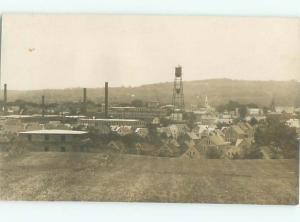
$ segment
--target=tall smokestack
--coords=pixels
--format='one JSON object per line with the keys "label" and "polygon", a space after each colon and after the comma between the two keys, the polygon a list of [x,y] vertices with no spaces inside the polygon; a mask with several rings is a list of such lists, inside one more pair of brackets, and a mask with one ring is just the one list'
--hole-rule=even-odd
{"label": "tall smokestack", "polygon": [[105,82],[105,118],[108,118],[108,82]]}
{"label": "tall smokestack", "polygon": [[42,99],[42,117],[46,116],[45,115],[45,97],[43,94]]}
{"label": "tall smokestack", "polygon": [[6,115],[7,111],[7,84],[4,84],[4,112]]}
{"label": "tall smokestack", "polygon": [[83,110],[83,113],[86,114],[87,108],[87,103],[86,105],[87,101],[87,89],[85,88],[83,88],[83,108],[82,106]]}

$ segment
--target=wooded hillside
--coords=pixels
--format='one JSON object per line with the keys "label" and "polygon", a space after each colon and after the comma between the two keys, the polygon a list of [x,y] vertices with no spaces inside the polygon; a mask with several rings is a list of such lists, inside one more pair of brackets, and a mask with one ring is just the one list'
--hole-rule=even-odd
{"label": "wooded hillside", "polygon": [[[268,106],[271,102],[273,95],[275,99],[276,105],[293,105],[300,106],[300,83],[295,81],[251,81],[241,80],[219,79],[212,79],[208,80],[201,80],[184,82],[184,92],[186,105],[201,103],[207,94],[209,101],[209,103],[214,106],[226,103],[230,100],[237,101],[241,103],[256,103],[261,106]],[[117,87],[109,88],[109,97],[110,103],[129,103],[135,99],[140,99],[144,101],[148,101],[159,100],[163,104],[170,104],[172,100],[172,92],[173,82],[167,82],[165,83],[149,84],[136,87]],[[67,89],[53,89],[26,91],[17,91],[9,90],[8,95],[8,100],[13,101],[19,99],[34,102],[40,102],[42,93],[46,96],[46,100],[49,102],[82,101],[82,88],[69,88]],[[104,88],[88,88],[87,93],[88,99],[97,103],[104,101]]]}

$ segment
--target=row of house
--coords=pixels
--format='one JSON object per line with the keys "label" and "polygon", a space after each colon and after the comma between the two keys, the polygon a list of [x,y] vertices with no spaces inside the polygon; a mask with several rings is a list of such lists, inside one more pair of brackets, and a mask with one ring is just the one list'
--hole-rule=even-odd
{"label": "row of house", "polygon": [[111,131],[119,135],[120,136],[124,136],[126,135],[135,133],[137,135],[143,138],[146,138],[148,136],[149,132],[148,128],[143,128],[137,127],[139,128],[134,128],[131,126],[125,126],[113,125],[110,127]]}
{"label": "row of house", "polygon": [[203,126],[200,125],[191,132],[187,134],[191,142],[188,143],[188,149],[183,153],[182,157],[185,158],[196,159],[200,157],[204,157],[206,153],[213,149],[221,152],[224,157],[231,158],[242,154],[244,150],[250,148],[254,141],[254,133],[255,129],[249,124],[244,122],[240,122],[240,123],[219,129],[207,125]]}

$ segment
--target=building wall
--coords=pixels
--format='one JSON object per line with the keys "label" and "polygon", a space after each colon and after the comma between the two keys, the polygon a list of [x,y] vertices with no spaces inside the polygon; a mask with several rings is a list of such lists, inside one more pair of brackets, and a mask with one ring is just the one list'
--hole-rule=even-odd
{"label": "building wall", "polygon": [[70,151],[88,151],[88,147],[80,142],[83,137],[83,135],[68,135],[38,134],[21,134],[19,137],[20,142],[19,144],[28,150],[33,151],[40,151],[38,152],[45,151],[67,152]]}
{"label": "building wall", "polygon": [[109,126],[113,125],[124,126],[141,127],[145,127],[147,123],[141,120],[132,121],[124,120],[120,120],[116,121],[112,119],[111,120],[107,119],[81,119],[80,122],[81,125],[92,127],[100,127],[104,125]]}
{"label": "building wall", "polygon": [[243,139],[247,137],[247,136],[243,134],[239,134],[234,131],[236,130],[233,130],[230,126],[227,130],[226,128],[225,134],[225,138],[227,142],[228,141],[232,143],[235,143],[237,139]]}
{"label": "building wall", "polygon": [[75,136],[73,135],[64,135],[46,134],[21,134],[21,137],[28,142],[72,142],[75,138]]}
{"label": "building wall", "polygon": [[30,142],[32,143],[28,143],[24,144],[24,148],[25,148],[30,151],[43,152],[72,152],[87,151],[85,147],[82,148],[78,145],[80,144],[63,143],[56,144],[47,142],[48,143],[34,142]]}
{"label": "building wall", "polygon": [[167,115],[167,111],[159,108],[139,107],[111,107],[110,112],[109,110],[110,115],[114,118],[134,119],[136,119],[151,120],[156,117],[161,117],[159,118],[166,117]]}

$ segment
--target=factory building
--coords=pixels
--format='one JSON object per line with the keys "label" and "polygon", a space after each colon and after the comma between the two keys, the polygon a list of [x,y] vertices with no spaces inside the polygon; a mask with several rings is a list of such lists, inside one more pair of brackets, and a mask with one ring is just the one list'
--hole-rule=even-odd
{"label": "factory building", "polygon": [[104,126],[131,126],[136,128],[140,127],[144,127],[146,126],[146,122],[142,120],[130,119],[80,119],[79,121],[80,125],[82,125],[88,127],[94,127],[96,128]]}
{"label": "factory building", "polygon": [[114,117],[112,118],[129,119],[141,119],[149,122],[150,121],[157,117],[159,118],[163,118],[167,116],[167,111],[163,109],[154,107],[110,107],[110,116]]}
{"label": "factory building", "polygon": [[68,151],[86,151],[86,147],[84,145],[84,140],[87,136],[87,132],[83,131],[65,130],[59,130],[54,129],[50,130],[39,130],[20,132],[19,135],[19,139],[23,147],[27,149],[33,151],[59,151],[63,152]]}

